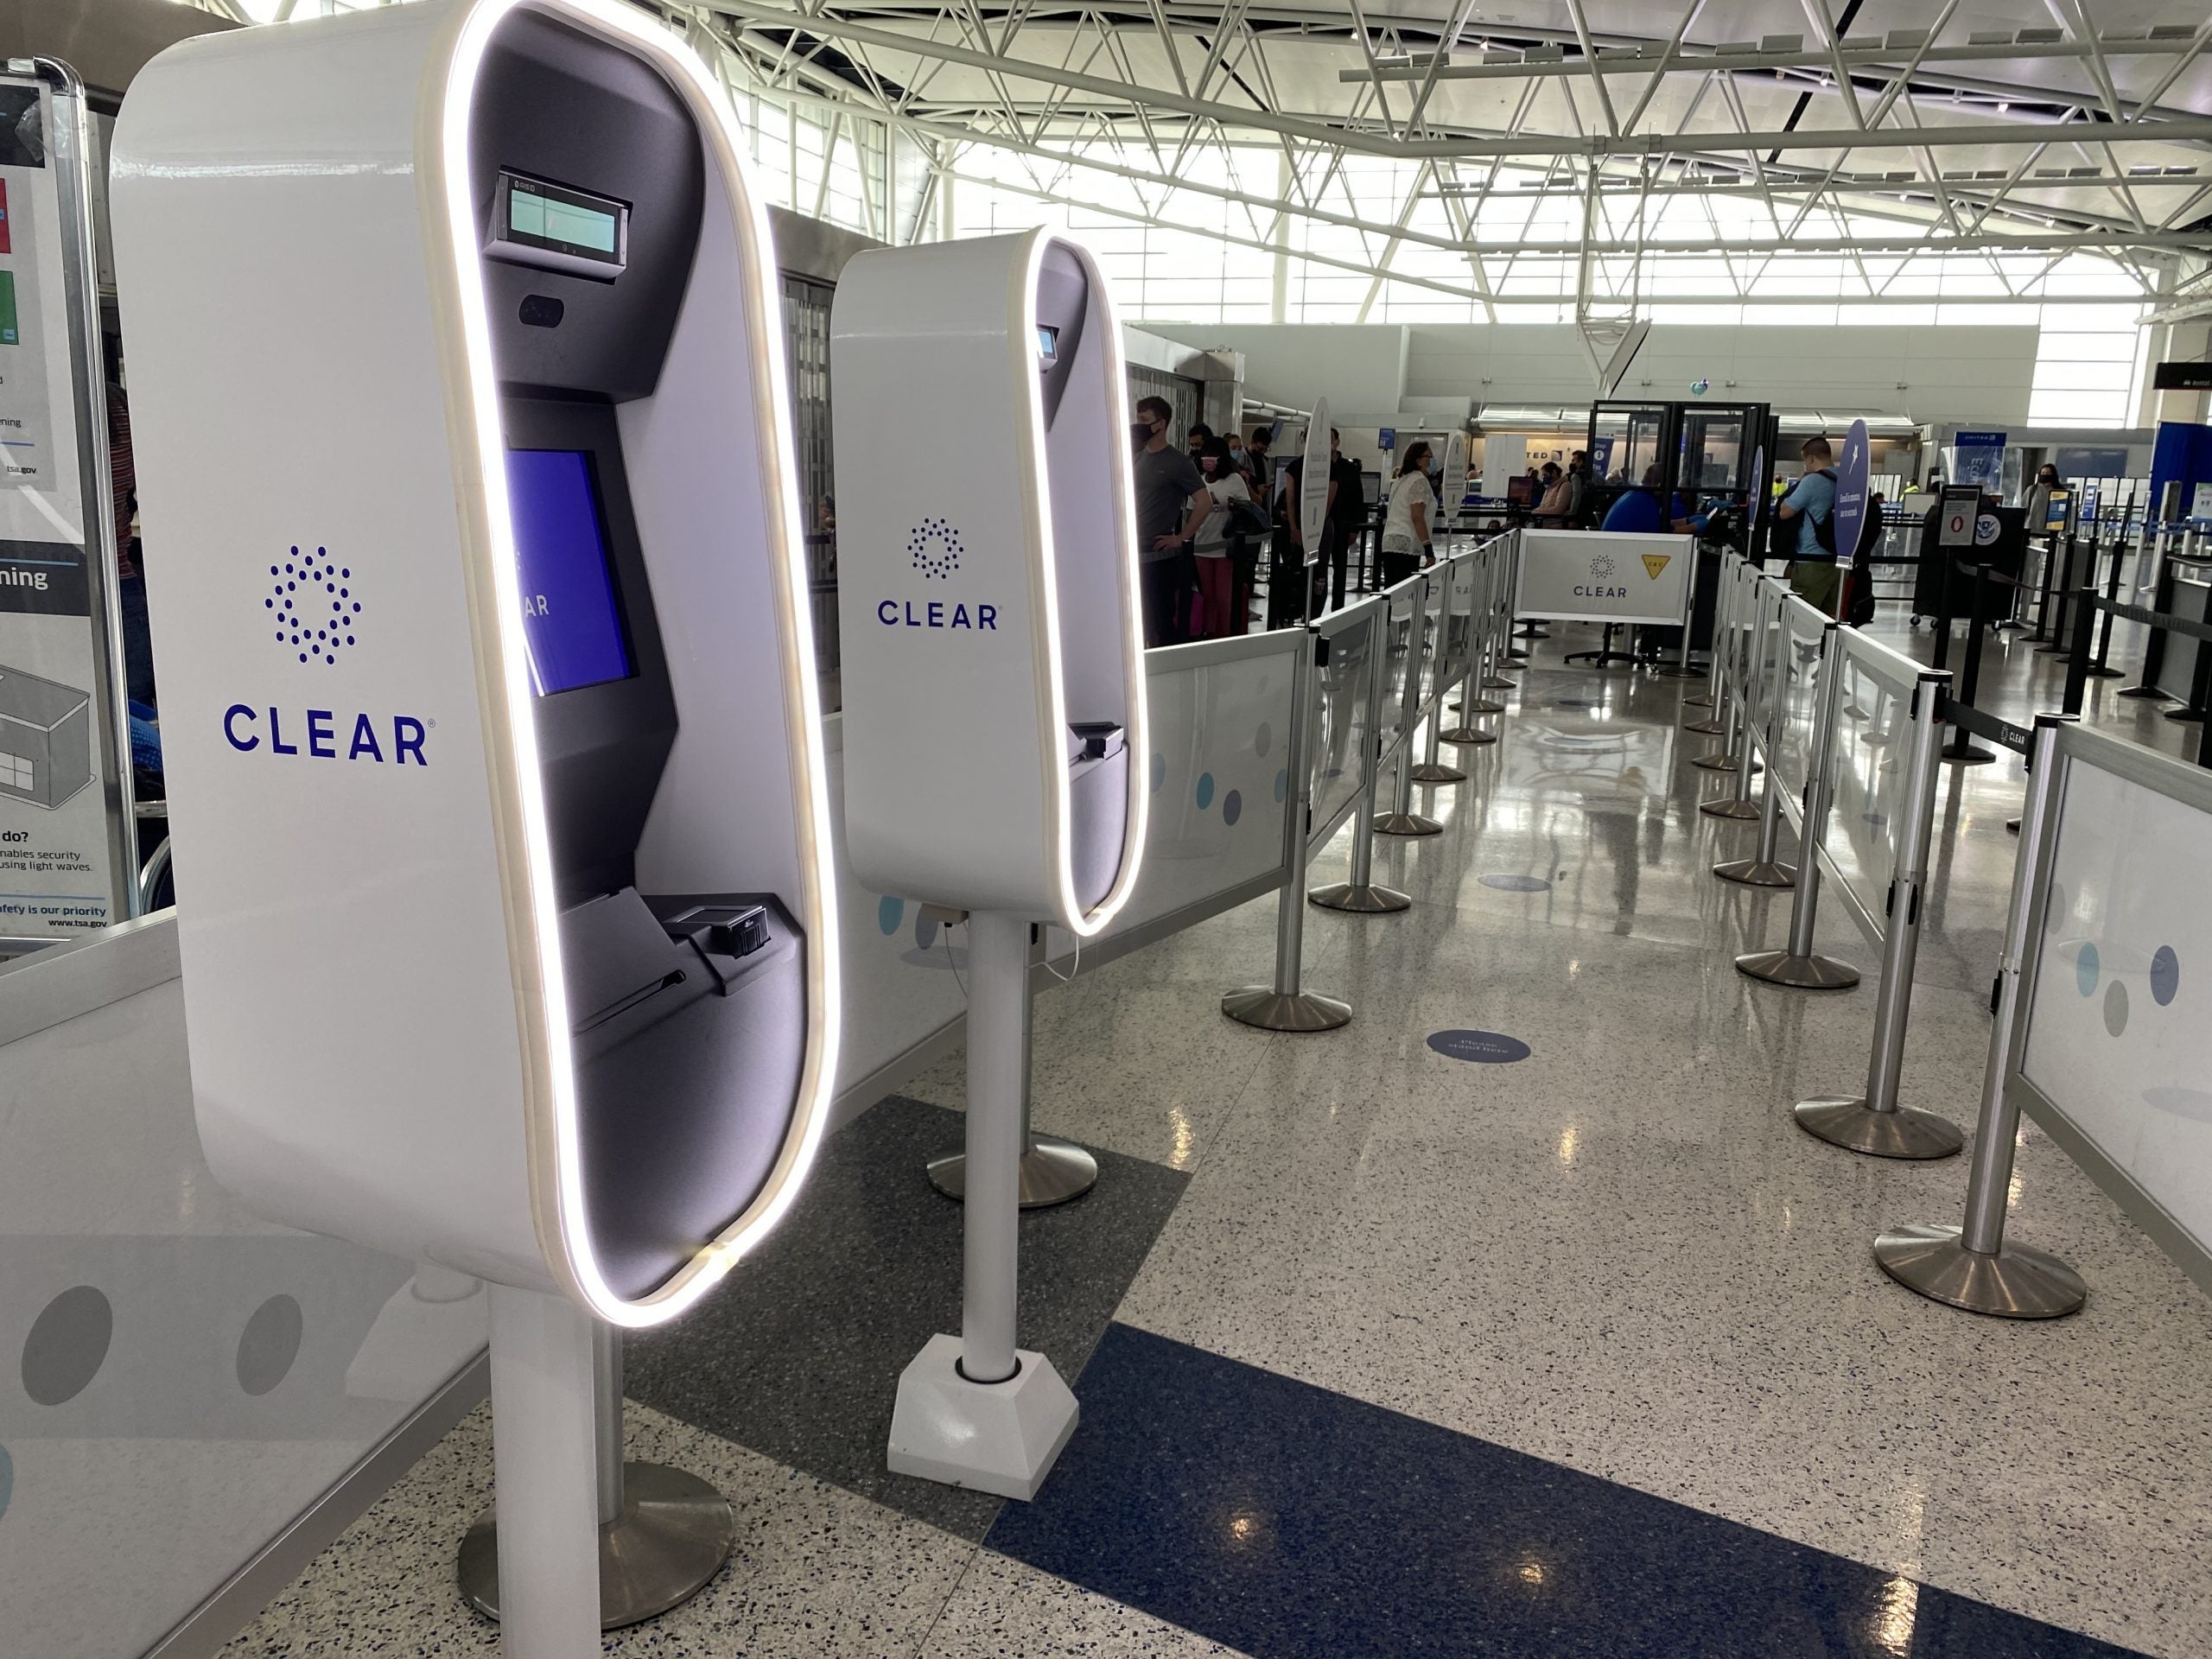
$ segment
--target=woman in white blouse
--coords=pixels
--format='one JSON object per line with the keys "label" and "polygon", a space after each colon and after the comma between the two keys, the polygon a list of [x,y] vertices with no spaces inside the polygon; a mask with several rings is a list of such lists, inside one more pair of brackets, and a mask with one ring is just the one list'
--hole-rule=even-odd
{"label": "woman in white blouse", "polygon": [[1236,614],[1235,565],[1229,548],[1232,537],[1243,533],[1234,504],[1251,504],[1253,498],[1243,474],[1236,469],[1224,439],[1215,435],[1206,439],[1198,455],[1199,468],[1216,508],[1205,520],[1194,545],[1202,607],[1203,638],[1221,638],[1244,632],[1245,620]]}
{"label": "woman in white blouse", "polygon": [[1381,563],[1383,585],[1394,585],[1434,559],[1431,545],[1435,499],[1426,471],[1433,451],[1427,442],[1416,441],[1407,448],[1389,493],[1382,544]]}

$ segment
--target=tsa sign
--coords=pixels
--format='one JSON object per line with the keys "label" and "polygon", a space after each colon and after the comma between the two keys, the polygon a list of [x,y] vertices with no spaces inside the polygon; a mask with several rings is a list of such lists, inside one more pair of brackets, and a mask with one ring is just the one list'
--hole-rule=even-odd
{"label": "tsa sign", "polygon": [[1852,561],[1859,543],[1868,509],[1870,457],[1868,432],[1864,419],[1854,420],[1846,437],[1837,474],[1834,512],[1835,546],[1840,560]]}

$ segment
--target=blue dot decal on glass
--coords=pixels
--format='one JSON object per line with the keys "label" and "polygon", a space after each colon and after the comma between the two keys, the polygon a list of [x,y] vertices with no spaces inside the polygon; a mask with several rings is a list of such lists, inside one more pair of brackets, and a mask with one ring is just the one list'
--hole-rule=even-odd
{"label": "blue dot decal on glass", "polygon": [[1268,754],[1272,745],[1272,728],[1269,722],[1262,721],[1256,729],[1255,735],[1255,751],[1257,755],[1263,758]]}
{"label": "blue dot decal on glass", "polygon": [[893,896],[884,896],[879,899],[878,920],[880,930],[887,937],[893,935],[898,931],[903,916],[904,902],[902,899]]}
{"label": "blue dot decal on glass", "polygon": [[1167,773],[1167,764],[1164,756],[1157,753],[1151,758],[1150,781],[1152,789],[1156,791],[1164,785]]}
{"label": "blue dot decal on glass", "polygon": [[938,930],[938,924],[925,915],[918,915],[913,934],[915,943],[921,950],[927,951],[934,944]]}
{"label": "blue dot decal on glass", "polygon": [[1197,806],[1203,811],[1211,806],[1215,791],[1215,783],[1212,774],[1209,772],[1201,774],[1198,780],[1195,795]]}
{"label": "blue dot decal on glass", "polygon": [[1233,827],[1239,820],[1242,811],[1242,800],[1241,792],[1232,789],[1224,796],[1222,810],[1224,823]]}
{"label": "blue dot decal on glass", "polygon": [[1287,768],[1279,770],[1275,777],[1273,787],[1274,800],[1279,804],[1286,801],[1287,790]]}
{"label": "blue dot decal on glass", "polygon": [[1427,1046],[1442,1056],[1459,1061],[1481,1064],[1511,1064],[1529,1058],[1531,1052],[1528,1045],[1516,1039],[1501,1033],[1471,1029],[1451,1029],[1433,1033],[1427,1039]]}
{"label": "blue dot decal on glass", "polygon": [[1477,879],[1480,884],[1500,891],[1530,893],[1548,891],[1553,884],[1548,880],[1522,874],[1483,874]]}
{"label": "blue dot decal on glass", "polygon": [[2078,990],[2084,998],[2094,995],[2100,979],[2101,963],[2099,954],[2094,944],[2084,942],[2080,947],[2075,962],[2075,974]]}
{"label": "blue dot decal on glass", "polygon": [[2149,987],[2154,1001],[2160,1007],[2171,1005],[2178,992],[2179,968],[2177,954],[2171,946],[2162,946],[2152,956],[2149,971]]}

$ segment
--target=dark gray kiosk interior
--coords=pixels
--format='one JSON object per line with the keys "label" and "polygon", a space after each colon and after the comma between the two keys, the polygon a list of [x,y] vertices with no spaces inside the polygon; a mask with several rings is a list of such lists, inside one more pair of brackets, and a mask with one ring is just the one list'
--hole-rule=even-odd
{"label": "dark gray kiosk interior", "polygon": [[[632,508],[617,406],[655,393],[700,243],[707,170],[700,135],[683,102],[645,61],[540,14],[518,10],[500,24],[484,64],[473,118],[472,154],[516,544],[572,1027],[589,1243],[612,1288],[633,1300],[661,1285],[742,1214],[772,1174],[797,1111],[807,1033],[803,933],[771,893],[639,892],[636,854],[683,719],[664,652],[655,603],[681,604],[683,561],[744,556],[737,546],[644,549]],[[781,727],[775,726],[773,787],[786,785]]]}
{"label": "dark gray kiosk interior", "polygon": [[1120,614],[1122,569],[1101,458],[1109,444],[1126,443],[1114,415],[1121,402],[1108,380],[1105,353],[1085,336],[1095,321],[1090,283],[1083,264],[1066,246],[1048,243],[1039,272],[1036,304],[1046,451],[1043,467],[1051,491],[1053,568],[1060,617],[1074,621],[1061,635],[1062,675],[1070,735],[1070,847],[1078,907],[1089,911],[1107,898],[1121,869],[1128,810],[1127,697],[1121,633],[1096,621]]}

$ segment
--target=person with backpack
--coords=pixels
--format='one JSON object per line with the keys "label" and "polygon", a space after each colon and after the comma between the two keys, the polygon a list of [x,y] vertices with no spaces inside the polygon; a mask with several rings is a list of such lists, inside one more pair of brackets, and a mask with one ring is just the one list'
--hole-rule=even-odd
{"label": "person with backpack", "polygon": [[1835,617],[1841,582],[1834,525],[1836,482],[1830,445],[1823,436],[1808,439],[1800,450],[1806,471],[1777,509],[1786,547],[1789,527],[1794,527],[1796,537],[1786,574],[1792,591],[1827,615]]}

